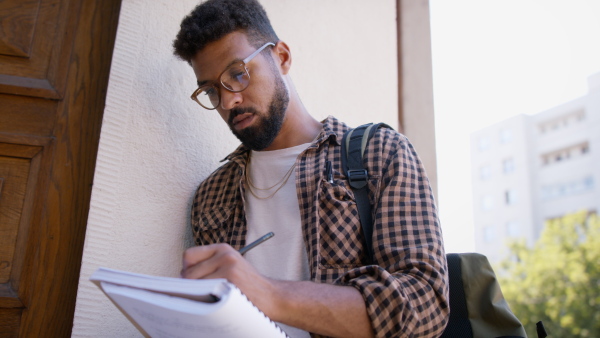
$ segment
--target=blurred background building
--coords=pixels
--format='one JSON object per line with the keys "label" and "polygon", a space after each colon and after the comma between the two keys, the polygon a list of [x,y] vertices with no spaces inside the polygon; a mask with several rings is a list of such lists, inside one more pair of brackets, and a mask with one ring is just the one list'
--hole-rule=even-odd
{"label": "blurred background building", "polygon": [[476,251],[485,254],[493,263],[507,257],[507,241],[523,237],[530,245],[538,239],[546,221],[580,210],[596,213],[600,208],[600,72],[588,77],[588,94],[535,115],[519,115],[475,132],[471,136],[471,160],[475,243]]}

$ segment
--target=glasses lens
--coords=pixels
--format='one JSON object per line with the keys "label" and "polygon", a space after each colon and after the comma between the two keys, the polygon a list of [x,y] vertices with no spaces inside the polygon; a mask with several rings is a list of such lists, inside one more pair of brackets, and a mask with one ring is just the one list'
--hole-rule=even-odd
{"label": "glasses lens", "polygon": [[249,75],[246,69],[243,64],[235,64],[237,65],[230,66],[222,75],[220,80],[223,86],[227,89],[234,92],[239,92],[245,90],[249,83]]}
{"label": "glasses lens", "polygon": [[219,104],[219,96],[218,89],[213,86],[207,86],[199,89],[196,93],[196,100],[204,107],[208,109],[215,109]]}

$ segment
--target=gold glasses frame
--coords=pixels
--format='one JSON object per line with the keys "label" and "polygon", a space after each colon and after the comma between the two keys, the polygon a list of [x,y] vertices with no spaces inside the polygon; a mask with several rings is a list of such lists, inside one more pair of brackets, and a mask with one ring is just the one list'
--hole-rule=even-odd
{"label": "gold glasses frame", "polygon": [[[269,46],[275,46],[275,43],[271,42],[267,42],[239,63],[236,62],[230,65],[223,70],[218,77],[220,86],[215,83],[207,84],[200,86],[194,91],[190,97],[191,99],[204,108],[208,110],[214,110],[220,105],[221,101],[220,87],[222,87],[229,92],[236,93],[244,91],[250,85],[250,75],[247,67],[246,66],[252,59]],[[239,67],[245,71],[243,75],[247,77],[247,81],[245,83],[237,82],[242,85],[241,89],[236,90],[230,85],[228,85],[226,81],[223,81],[223,75],[233,67]],[[199,101],[198,96],[207,92],[210,97],[210,90],[215,90],[216,97],[217,99],[213,106],[206,106]]]}

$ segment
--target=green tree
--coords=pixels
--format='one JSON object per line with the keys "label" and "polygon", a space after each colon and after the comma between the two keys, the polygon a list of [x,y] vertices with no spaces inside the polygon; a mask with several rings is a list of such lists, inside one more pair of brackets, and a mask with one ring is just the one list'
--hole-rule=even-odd
{"label": "green tree", "polygon": [[511,257],[503,262],[499,279],[504,295],[513,311],[522,322],[527,330],[529,337],[537,337],[535,330],[535,323],[542,320],[550,337],[600,337],[600,219],[595,215],[588,216],[587,212],[578,212],[547,222],[539,240],[532,248],[527,246],[524,241],[510,243]]}

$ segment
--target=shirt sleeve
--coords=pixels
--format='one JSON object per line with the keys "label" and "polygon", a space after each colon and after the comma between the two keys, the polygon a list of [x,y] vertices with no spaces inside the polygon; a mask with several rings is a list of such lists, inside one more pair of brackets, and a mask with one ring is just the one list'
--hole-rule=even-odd
{"label": "shirt sleeve", "polygon": [[369,144],[375,144],[364,154],[370,171],[381,173],[379,190],[374,199],[375,207],[373,211],[374,226],[372,239],[374,259],[373,265],[359,267],[348,271],[336,280],[337,284],[354,286],[361,292],[365,300],[370,318],[377,337],[436,337],[442,334],[448,320],[449,310],[447,267],[441,230],[432,191],[424,169],[416,152],[406,137],[392,130],[385,129],[377,132]]}

